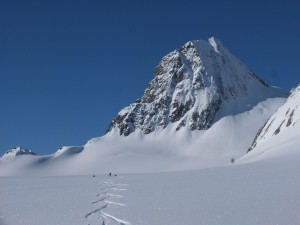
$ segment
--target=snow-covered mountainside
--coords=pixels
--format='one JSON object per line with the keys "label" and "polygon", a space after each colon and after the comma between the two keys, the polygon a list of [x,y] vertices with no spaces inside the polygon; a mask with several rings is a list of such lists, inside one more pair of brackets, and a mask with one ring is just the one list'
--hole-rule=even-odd
{"label": "snow-covered mountainside", "polygon": [[271,98],[259,103],[250,110],[236,115],[231,115],[221,118],[208,129],[199,131],[197,130],[191,131],[187,126],[177,131],[174,128],[174,124],[170,124],[167,128],[160,131],[156,131],[149,134],[144,134],[140,131],[136,131],[127,137],[121,136],[116,133],[111,133],[104,136],[92,139],[82,147],[65,147],[51,155],[46,156],[18,157],[14,160],[8,163],[4,160],[0,161],[0,176],[36,174],[41,175],[73,175],[84,174],[107,173],[114,171],[118,173],[135,173],[189,170],[228,164],[233,157],[237,159],[246,153],[254,138],[258,130],[286,99],[283,98]]}
{"label": "snow-covered mountainside", "polygon": [[[261,155],[264,153],[269,152],[269,154],[274,154],[269,150],[279,149],[283,149],[280,151],[290,151],[299,145],[294,143],[299,140],[300,135],[300,123],[299,125],[300,117],[300,107],[299,109],[300,101],[300,85],[292,91],[291,94],[284,104],[274,113],[259,131],[256,136],[251,146],[248,151],[250,152],[249,155]],[[287,145],[291,145],[295,147],[287,147]],[[244,157],[246,158],[250,156]]]}
{"label": "snow-covered mountainside", "polygon": [[32,150],[21,148],[23,147],[18,146],[18,147],[13,148],[7,151],[1,158],[4,159],[10,159],[14,158],[18,156],[25,155],[35,155],[37,154],[31,151]]}
{"label": "snow-covered mountainside", "polygon": [[0,176],[31,174],[65,175],[105,173],[112,171],[124,173],[171,171],[188,170],[214,166],[229,163],[232,158],[238,158],[244,155],[251,144],[258,130],[283,103],[287,95],[281,89],[268,86],[249,69],[226,49],[221,42],[214,38],[210,38],[208,42],[202,40],[189,42],[179,49],[172,52],[163,58],[155,70],[155,77],[150,83],[141,99],[122,110],[112,121],[105,136],[92,139],[81,147],[63,147],[53,154],[45,156],[25,157],[18,157],[14,160],[8,162],[4,159],[0,160]]}
{"label": "snow-covered mountainside", "polygon": [[[183,127],[187,127],[191,130],[201,130],[210,128],[214,122],[220,118],[227,115],[233,115],[245,111],[245,106],[244,101],[249,106],[253,106],[269,97],[280,96],[279,91],[267,86],[266,83],[256,76],[251,70],[228,51],[220,41],[213,37],[207,41],[201,40],[188,42],[180,48],[170,53],[163,58],[155,69],[154,74],[154,78],[149,84],[143,96],[133,104],[121,110],[111,123],[107,132],[117,132],[118,134],[127,136],[136,130],[140,130],[145,134],[166,128],[170,124],[175,124],[174,129],[178,130]],[[233,108],[232,102],[237,103]],[[221,112],[226,107],[226,111]]]}

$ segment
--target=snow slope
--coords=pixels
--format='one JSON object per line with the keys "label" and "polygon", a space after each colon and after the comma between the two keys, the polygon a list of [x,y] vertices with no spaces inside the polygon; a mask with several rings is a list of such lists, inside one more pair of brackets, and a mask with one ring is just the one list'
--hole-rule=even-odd
{"label": "snow slope", "polygon": [[300,123],[299,125],[300,117],[300,111],[299,107],[300,103],[300,85],[295,89],[294,89],[289,97],[283,105],[274,113],[260,130],[257,134],[248,153],[241,161],[254,160],[262,159],[268,157],[276,157],[280,156],[284,157],[292,153],[297,155],[299,151],[298,146],[300,146]]}
{"label": "snow slope", "polygon": [[284,101],[284,98],[272,98],[258,104],[248,111],[236,115],[224,117],[219,120],[215,123],[208,130],[196,131],[192,131],[186,128],[177,131],[171,126],[161,131],[154,132],[146,135],[140,132],[136,132],[126,137],[115,134],[108,134],[102,137],[90,140],[83,148],[77,147],[70,147],[64,148],[52,155],[46,156],[26,156],[18,157],[8,162],[2,159],[0,162],[0,176],[27,175],[72,175],[102,173],[107,173],[110,171],[116,171],[119,173],[135,173],[161,171],[174,171],[196,169],[226,164],[230,161],[232,157],[238,158],[246,153],[254,138],[257,131],[261,126],[275,111]]}
{"label": "snow slope", "polygon": [[120,175],[111,177],[107,175],[85,176],[59,177],[32,177],[0,178],[0,225],[19,225],[23,224],[38,225],[42,224],[53,225],[80,225],[109,224],[114,225],[118,224],[147,225],[177,225],[188,224],[229,225],[235,224],[244,225],[264,225],[268,224],[289,225],[300,224],[300,183],[298,172],[300,168],[299,153],[297,157],[273,158],[262,161],[245,164],[236,164],[213,168],[193,171]]}

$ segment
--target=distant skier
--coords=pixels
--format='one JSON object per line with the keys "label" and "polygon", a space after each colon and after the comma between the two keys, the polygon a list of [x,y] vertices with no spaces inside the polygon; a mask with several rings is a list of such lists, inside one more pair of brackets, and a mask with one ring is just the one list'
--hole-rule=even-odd
{"label": "distant skier", "polygon": [[109,176],[111,176],[112,175],[110,171]]}
{"label": "distant skier", "polygon": [[117,175],[118,174],[115,174],[115,178]]}

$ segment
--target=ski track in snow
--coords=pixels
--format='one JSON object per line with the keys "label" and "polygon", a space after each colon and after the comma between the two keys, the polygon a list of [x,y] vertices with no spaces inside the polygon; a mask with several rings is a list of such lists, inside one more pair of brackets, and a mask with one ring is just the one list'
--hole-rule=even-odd
{"label": "ski track in snow", "polygon": [[[109,213],[102,211],[105,209],[109,208],[110,204],[118,207],[122,207],[126,206],[125,204],[115,201],[115,200],[123,197],[123,195],[111,193],[112,192],[122,192],[126,191],[125,186],[126,188],[127,184],[116,184],[111,180],[107,180],[109,181],[105,181],[100,184],[100,193],[97,194],[96,197],[100,197],[91,203],[93,210],[86,214],[85,215],[86,221],[87,219],[86,225],[110,225],[108,224],[117,225],[131,225],[131,223],[129,222],[116,217],[116,216],[108,214]],[[114,201],[110,200],[114,198]]]}

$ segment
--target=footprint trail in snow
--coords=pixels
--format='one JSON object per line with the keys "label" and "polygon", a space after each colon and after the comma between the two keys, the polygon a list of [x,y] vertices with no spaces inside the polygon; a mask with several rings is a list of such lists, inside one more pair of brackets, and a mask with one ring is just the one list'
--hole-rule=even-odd
{"label": "footprint trail in snow", "polygon": [[86,225],[131,225],[131,223],[127,221],[121,219],[104,211],[106,209],[113,206],[116,207],[125,207],[126,205],[119,201],[123,198],[122,192],[126,191],[126,184],[117,184],[112,181],[114,180],[109,180],[101,183],[100,186],[100,192],[96,196],[95,201],[91,202],[92,207],[92,211],[91,211],[85,215],[86,220]]}

